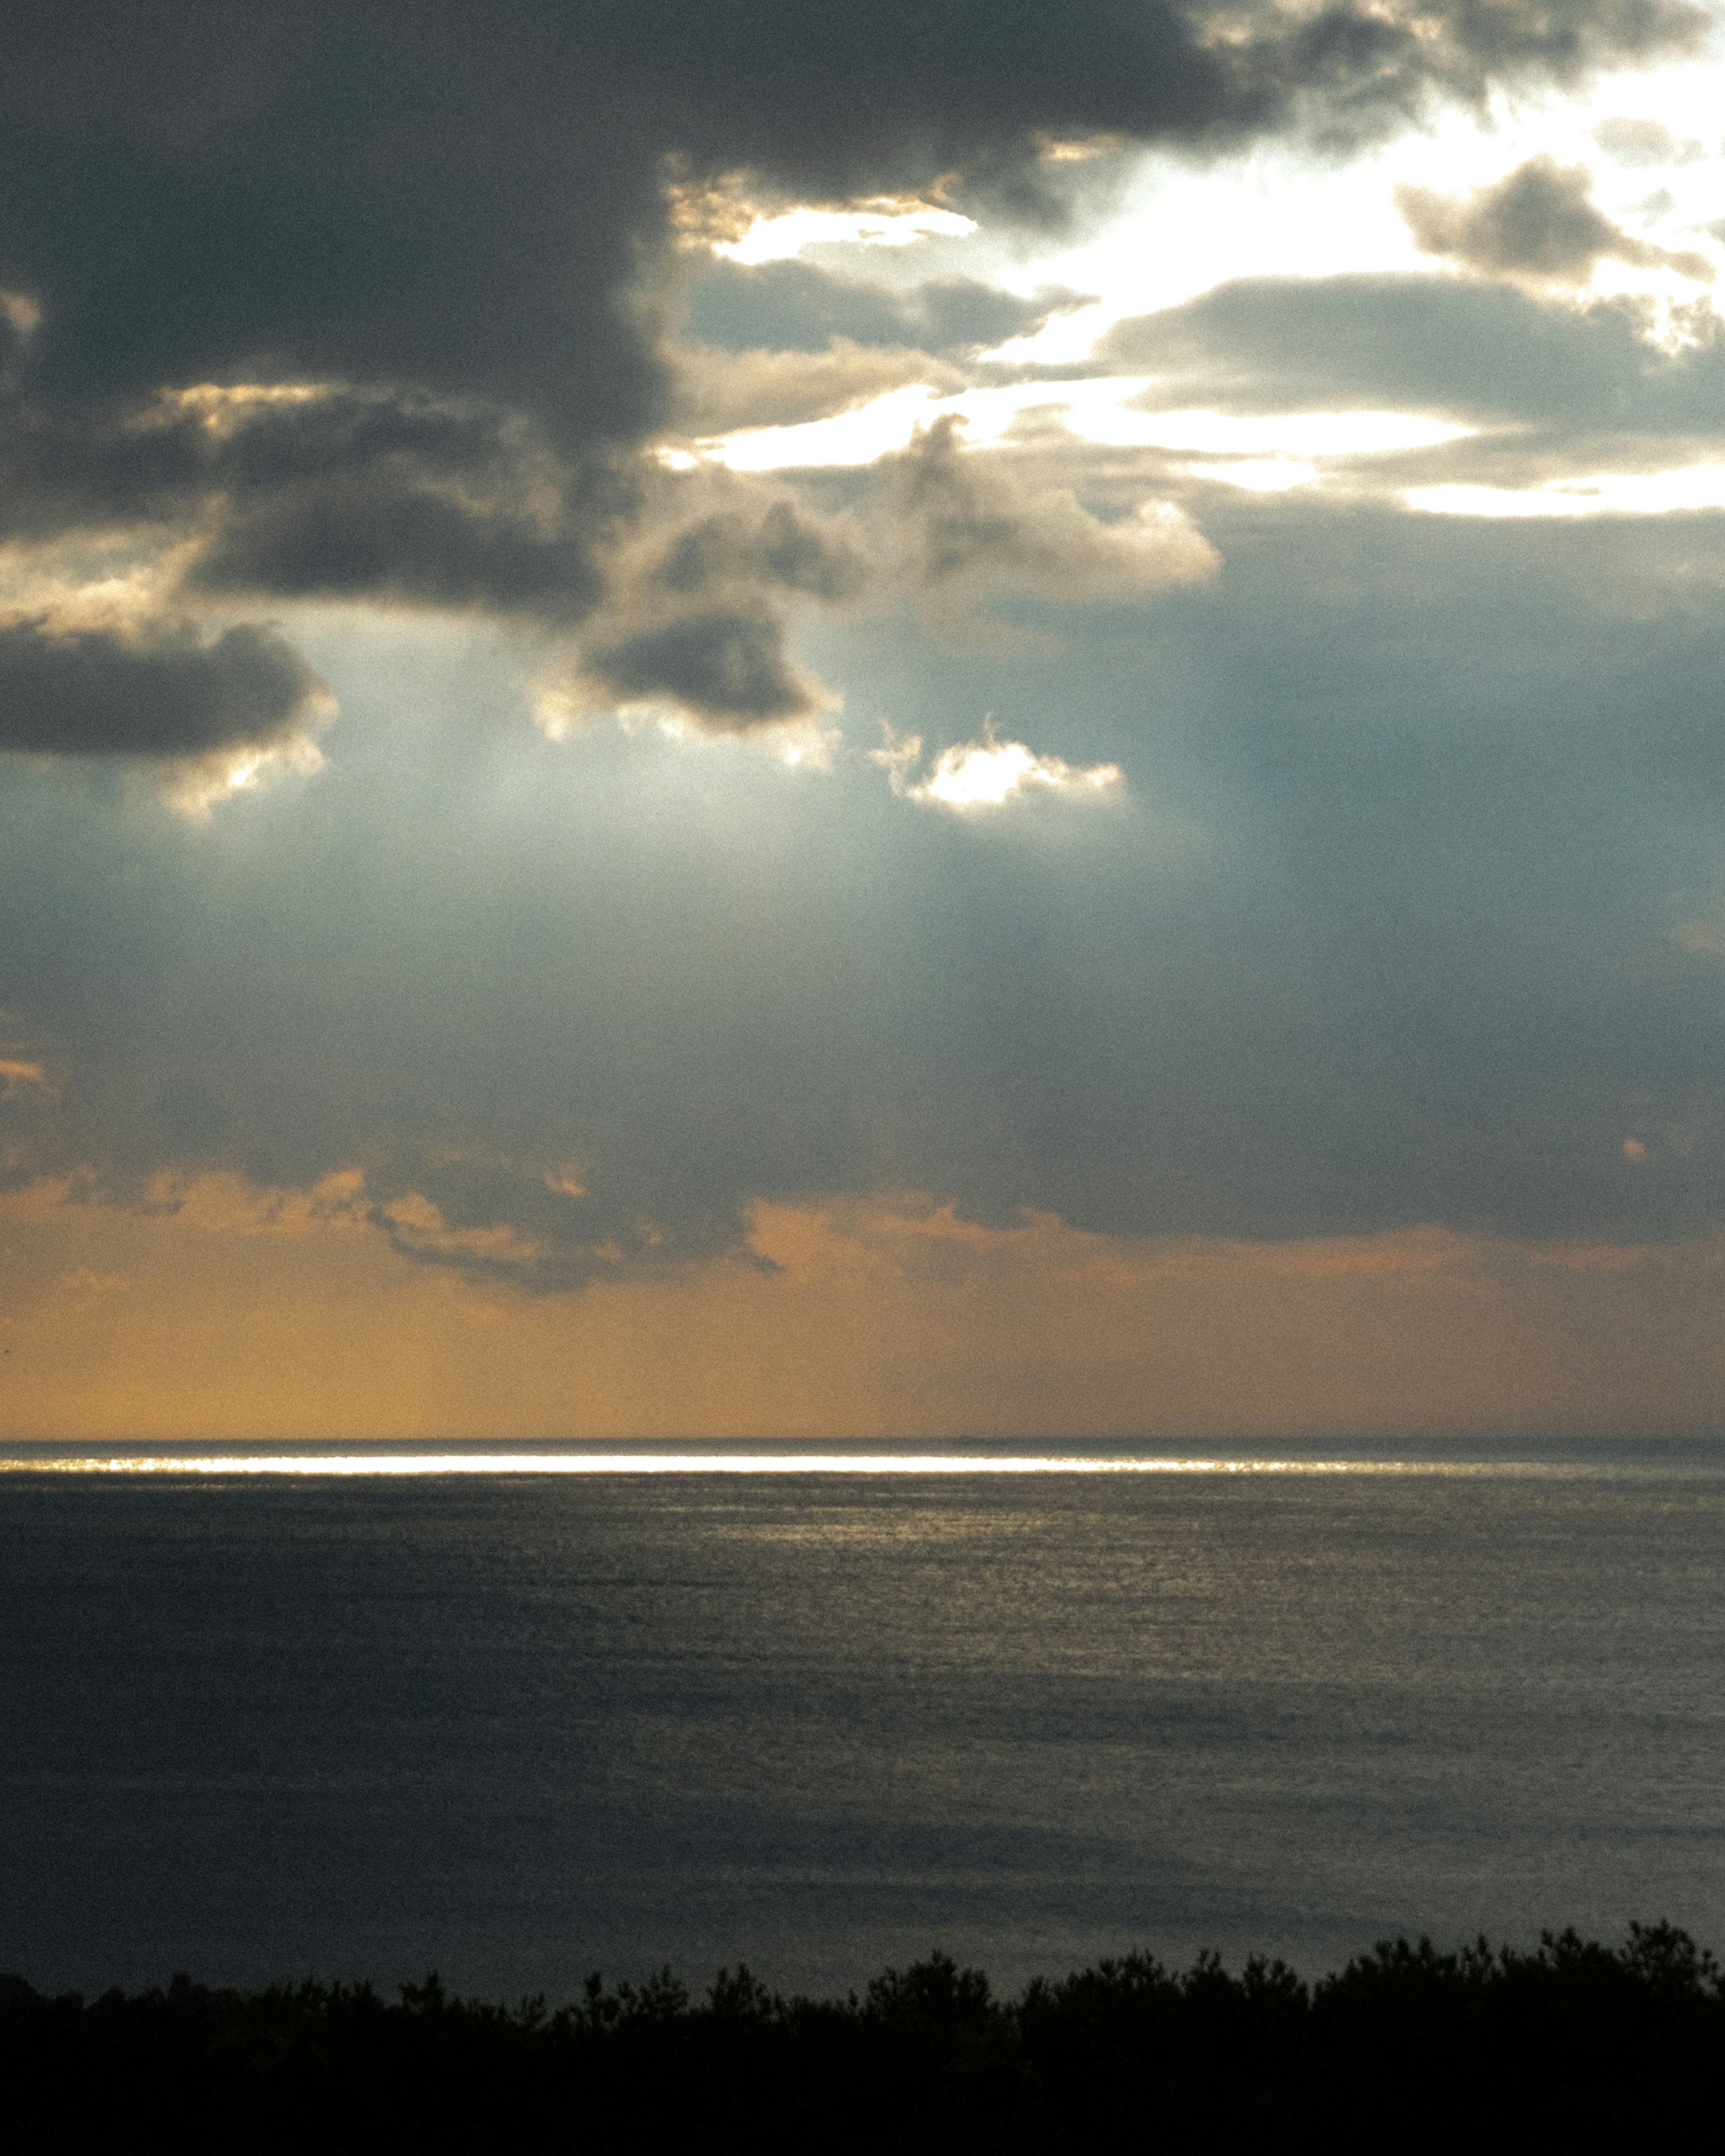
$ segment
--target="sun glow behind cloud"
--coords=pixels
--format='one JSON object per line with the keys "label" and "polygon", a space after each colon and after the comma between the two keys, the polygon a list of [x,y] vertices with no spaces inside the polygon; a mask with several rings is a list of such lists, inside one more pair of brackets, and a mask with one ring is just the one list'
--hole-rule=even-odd
{"label": "sun glow behind cloud", "polygon": [[1224,484],[1260,493],[1281,492],[1312,483],[1317,477],[1317,468],[1309,462],[1282,457],[1240,459],[1221,464],[1195,463],[1188,468],[1191,477]]}
{"label": "sun glow behind cloud", "polygon": [[1656,474],[1604,474],[1550,480],[1534,489],[1507,489],[1482,485],[1455,484],[1407,490],[1404,497],[1410,507],[1423,513],[1491,518],[1574,518],[1613,515],[1649,516],[1725,509],[1725,463],[1708,463]]}
{"label": "sun glow behind cloud", "polygon": [[[1003,348],[1001,357],[1062,365],[1082,358],[1103,328],[1121,316],[1178,305],[1234,278],[1432,271],[1393,204],[1397,184],[1451,190],[1490,185],[1532,155],[1589,165],[1601,209],[1654,242],[1721,256],[1721,238],[1707,228],[1725,212],[1725,150],[1719,124],[1725,74],[1716,59],[1697,56],[1538,99],[1495,93],[1481,109],[1453,109],[1367,153],[1344,159],[1314,159],[1298,145],[1270,145],[1206,163],[1152,151],[1144,154],[1110,218],[1073,244],[1000,266],[999,280],[1027,293],[1039,283],[1058,283],[1104,296],[1086,314],[1053,317],[1034,336]],[[1669,141],[1668,156],[1619,160],[1607,149],[1612,123],[1656,115]],[[1669,273],[1605,261],[1595,270],[1593,290],[1663,292],[1672,283]]]}
{"label": "sun glow behind cloud", "polygon": [[883,201],[839,211],[806,207],[757,218],[740,239],[717,242],[713,251],[746,266],[790,259],[810,245],[850,243],[869,247],[902,247],[927,237],[966,238],[978,230],[973,219],[923,203],[906,203]]}

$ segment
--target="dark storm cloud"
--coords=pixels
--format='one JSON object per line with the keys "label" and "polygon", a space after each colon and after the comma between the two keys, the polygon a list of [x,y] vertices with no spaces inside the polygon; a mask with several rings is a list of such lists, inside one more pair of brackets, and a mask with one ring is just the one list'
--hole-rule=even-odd
{"label": "dark storm cloud", "polygon": [[1121,322],[1101,341],[1101,356],[1123,367],[1166,376],[1142,401],[1172,408],[1196,398],[1222,410],[1399,408],[1481,421],[1507,420],[1653,432],[1716,432],[1725,376],[1725,346],[1710,315],[1695,318],[1696,346],[1671,356],[1648,343],[1646,309],[1630,298],[1584,306],[1547,304],[1508,286],[1411,275],[1367,275],[1314,279],[1271,278],[1234,280],[1177,307]]}
{"label": "dark storm cloud", "polygon": [[[971,185],[1014,214],[1054,214],[1059,187],[1035,177],[1050,138],[1102,136],[1210,143],[1287,123],[1314,98],[1345,125],[1379,125],[1435,89],[1471,95],[1500,77],[1554,74],[1683,44],[1702,18],[1675,0],[1589,0],[1286,16],[1268,7],[1226,23],[1157,0],[1072,0],[1058,8],[980,9],[973,0],[900,0],[879,7],[528,0],[477,8],[446,0],[272,0],[270,6],[104,0],[75,9],[17,0],[0,31],[0,273],[9,305],[0,439],[8,528],[38,539],[141,521],[201,545],[193,588],[527,611],[566,626],[599,602],[605,554],[629,507],[634,459],[670,408],[657,303],[670,244],[665,182],[672,164],[691,190],[739,172],[805,198]],[[974,344],[1009,326],[999,296],[950,284],[904,303],[917,338]],[[326,385],[328,397],[252,413],[178,406],[162,393],[243,383]]]}
{"label": "dark storm cloud", "polygon": [[[591,46],[622,67],[652,69],[670,100],[688,100],[678,137],[698,157],[753,163],[836,195],[927,184],[954,170],[1012,198],[1006,168],[1048,137],[1219,137],[1285,122],[1292,100],[1312,92],[1358,124],[1409,109],[1433,88],[1477,97],[1495,80],[1529,75],[1568,78],[1591,66],[1694,41],[1705,18],[1663,0],[1507,0],[1496,6],[1329,8],[1314,17],[1263,5],[1229,12],[1125,0],[1070,0],[1062,7],[981,9],[971,0],[892,0],[869,9],[771,0],[741,13],[687,1],[655,12],[609,8]],[[1019,196],[1027,213],[1038,201],[1033,185]]]}
{"label": "dark storm cloud", "polygon": [[1562,167],[1548,154],[1532,157],[1494,185],[1462,196],[1445,196],[1425,188],[1403,184],[1395,190],[1395,202],[1420,250],[1494,275],[1523,275],[1537,279],[1584,283],[1601,259],[1617,259],[1637,267],[1669,267],[1701,281],[1712,281],[1712,266],[1705,256],[1692,251],[1674,252],[1626,233],[1591,203],[1592,177],[1585,165]]}
{"label": "dark storm cloud", "polygon": [[579,538],[566,531],[547,534],[527,521],[477,510],[460,496],[410,482],[397,489],[355,478],[273,495],[231,511],[190,570],[191,589],[311,598],[372,597],[453,609],[476,607],[502,613],[523,613],[552,624],[578,620],[597,601],[603,588],[601,575]]}
{"label": "dark storm cloud", "polygon": [[686,302],[685,331],[695,341],[734,352],[758,347],[814,353],[826,351],[836,338],[865,346],[905,346],[942,356],[975,350],[1032,333],[1053,316],[1088,304],[1087,295],[1052,288],[1026,300],[966,277],[930,280],[907,290],[836,275],[795,260],[746,266],[720,257],[701,268],[691,285]]}
{"label": "dark storm cloud", "polygon": [[531,612],[552,620],[572,619],[595,602],[600,586],[590,546],[629,506],[633,491],[613,470],[557,459],[531,424],[470,404],[460,408],[413,392],[279,396],[211,389],[65,408],[36,397],[19,400],[0,434],[0,531],[23,539],[148,528],[194,535],[186,578],[192,590],[295,597],[377,595],[436,605]]}
{"label": "dark storm cloud", "polygon": [[166,387],[151,394],[66,404],[42,395],[28,381],[7,408],[0,465],[6,483],[0,503],[8,536],[28,536],[36,530],[108,527],[175,517],[213,496],[251,496],[359,476],[398,484],[411,477],[459,484],[475,497],[519,492],[531,477],[533,443],[496,410],[406,390],[362,393],[333,388]]}
{"label": "dark storm cloud", "polygon": [[628,274],[630,233],[653,213],[655,178],[644,159],[618,159],[603,129],[555,126],[582,117],[563,59],[560,91],[526,73],[534,57],[531,10],[511,11],[492,35],[476,14],[464,37],[449,9],[230,8],[219,24],[196,8],[117,4],[75,13],[24,4],[7,12],[3,280],[40,299],[44,319],[32,342],[30,376],[44,393],[71,398],[141,393],[164,382],[291,377],[449,391],[535,412],[574,442],[633,434],[654,408],[639,338],[614,304]]}
{"label": "dark storm cloud", "polygon": [[159,630],[141,640],[96,628],[54,629],[44,621],[24,620],[0,626],[0,750],[46,754],[180,758],[232,746],[267,747],[304,729],[315,713],[323,689],[302,658],[276,634],[254,627],[235,626],[207,644],[188,629]]}

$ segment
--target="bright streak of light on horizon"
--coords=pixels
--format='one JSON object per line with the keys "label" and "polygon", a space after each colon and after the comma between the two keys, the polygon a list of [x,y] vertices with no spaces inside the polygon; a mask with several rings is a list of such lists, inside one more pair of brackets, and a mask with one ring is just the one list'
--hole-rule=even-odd
{"label": "bright streak of light on horizon", "polygon": [[1572,1463],[1219,1457],[892,1454],[423,1453],[404,1454],[47,1456],[0,1458],[0,1474],[399,1476],[449,1475],[665,1475],[669,1474],[921,1476],[1098,1474],[1315,1475],[1414,1475],[1548,1474],[1575,1472]]}

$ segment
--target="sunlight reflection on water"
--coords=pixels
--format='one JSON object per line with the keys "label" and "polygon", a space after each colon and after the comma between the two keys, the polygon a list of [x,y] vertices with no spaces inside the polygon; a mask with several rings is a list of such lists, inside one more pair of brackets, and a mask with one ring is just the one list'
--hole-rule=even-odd
{"label": "sunlight reflection on water", "polygon": [[213,1983],[343,1973],[390,1983],[436,1965],[459,1989],[567,1995],[591,1967],[636,1977],[670,1961],[696,1980],[742,1958],[778,1986],[838,1991],[939,1944],[1011,1984],[1111,1953],[1280,1952],[1314,1973],[1394,1930],[1534,1938],[1546,1923],[1616,1934],[1630,1917],[1668,1916],[1712,1944],[1725,1938],[1724,1448],[1675,1441],[1512,1458],[1299,1457],[1300,1445],[1234,1440],[1213,1450],[879,1450],[385,1447],[10,1445],[0,1470],[0,1967],[91,1991],[192,1969]]}
{"label": "sunlight reflection on water", "polygon": [[1041,1475],[1111,1474],[1548,1476],[1568,1476],[1603,1471],[1594,1463],[1431,1460],[927,1454],[667,1454],[638,1453],[387,1454],[55,1456],[0,1458],[0,1473],[320,1476],[568,1475]]}

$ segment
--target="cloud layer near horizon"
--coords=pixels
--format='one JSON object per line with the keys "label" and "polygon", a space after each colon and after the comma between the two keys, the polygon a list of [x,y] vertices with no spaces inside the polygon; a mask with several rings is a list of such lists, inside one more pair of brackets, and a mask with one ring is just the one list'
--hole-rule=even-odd
{"label": "cloud layer near horizon", "polygon": [[1717,1238],[1672,1247],[1518,1244],[1431,1230],[1271,1245],[1219,1240],[1137,1240],[1081,1234],[1045,1215],[999,1229],[968,1224],[915,1196],[754,1209],[746,1255],[665,1281],[620,1280],[571,1298],[521,1300],[413,1265],[363,1227],[346,1188],[290,1194],[215,1176],[184,1187],[173,1210],[104,1212],[44,1187],[0,1199],[0,1275],[8,1300],[7,1402],[15,1438],[151,1445],[266,1441],[729,1439],[1163,1441],[1214,1450],[1293,1438],[1417,1443],[1434,1436],[1710,1431],[1723,1368],[1714,1318],[1725,1255]]}

